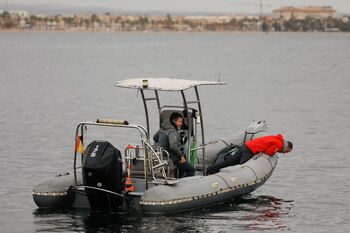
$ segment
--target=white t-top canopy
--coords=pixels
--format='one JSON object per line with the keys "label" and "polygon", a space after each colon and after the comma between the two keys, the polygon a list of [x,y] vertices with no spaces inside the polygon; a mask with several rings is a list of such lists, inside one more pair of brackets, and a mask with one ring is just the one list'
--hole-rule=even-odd
{"label": "white t-top canopy", "polygon": [[192,87],[194,87],[202,85],[226,85],[226,82],[208,81],[190,80],[170,78],[150,78],[144,77],[146,78],[139,78],[123,80],[116,82],[114,85],[118,87],[137,89],[153,90],[164,91],[180,91],[188,89]]}

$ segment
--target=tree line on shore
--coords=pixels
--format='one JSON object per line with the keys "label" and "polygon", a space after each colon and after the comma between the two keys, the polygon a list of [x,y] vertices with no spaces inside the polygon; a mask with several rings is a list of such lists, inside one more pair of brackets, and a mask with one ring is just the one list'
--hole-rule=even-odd
{"label": "tree line on shore", "polygon": [[247,16],[238,18],[233,16],[227,17],[224,20],[219,17],[215,21],[215,17],[205,18],[206,17],[198,18],[194,17],[178,16],[172,17],[169,13],[165,16],[117,16],[106,13],[102,15],[90,14],[92,15],[83,15],[63,16],[59,15],[51,16],[42,16],[38,15],[20,16],[5,11],[0,14],[0,30],[72,30],[115,31],[302,31],[306,32],[313,31],[337,31],[350,32],[350,17],[344,17],[338,18],[333,17],[323,18],[315,18],[307,17],[304,19],[291,18],[287,20],[282,18],[274,18],[266,16],[258,17]]}

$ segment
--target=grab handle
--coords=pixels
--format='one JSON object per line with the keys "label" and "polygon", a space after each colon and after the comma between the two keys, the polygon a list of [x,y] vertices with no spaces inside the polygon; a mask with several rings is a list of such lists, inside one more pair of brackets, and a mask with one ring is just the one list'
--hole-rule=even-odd
{"label": "grab handle", "polygon": [[120,125],[129,125],[128,121],[124,120],[120,120],[106,119],[97,119],[96,122],[97,123],[113,124]]}

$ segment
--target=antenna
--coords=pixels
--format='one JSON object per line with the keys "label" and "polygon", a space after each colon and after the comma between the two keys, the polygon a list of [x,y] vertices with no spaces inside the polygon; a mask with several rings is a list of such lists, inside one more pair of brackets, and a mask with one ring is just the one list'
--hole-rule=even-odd
{"label": "antenna", "polygon": [[221,82],[220,77],[221,79],[221,73],[220,71],[218,78],[218,82]]}
{"label": "antenna", "polygon": [[[266,4],[262,1],[264,0],[258,0],[258,2],[257,3],[247,2],[243,2],[231,3],[231,5],[235,5],[248,6],[258,6],[259,10],[258,10],[259,12],[259,16],[261,20],[263,13],[264,6],[265,7],[272,7],[272,5],[270,4]],[[251,0],[254,1],[256,0]]]}

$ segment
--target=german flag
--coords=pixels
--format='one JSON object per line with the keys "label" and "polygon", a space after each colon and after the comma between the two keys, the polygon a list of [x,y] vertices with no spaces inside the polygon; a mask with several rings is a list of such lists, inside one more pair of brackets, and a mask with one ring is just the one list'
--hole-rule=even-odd
{"label": "german flag", "polygon": [[78,136],[77,134],[75,141],[75,152],[79,152],[79,153],[83,154],[85,150],[84,146],[81,140],[81,136]]}

